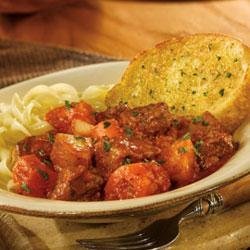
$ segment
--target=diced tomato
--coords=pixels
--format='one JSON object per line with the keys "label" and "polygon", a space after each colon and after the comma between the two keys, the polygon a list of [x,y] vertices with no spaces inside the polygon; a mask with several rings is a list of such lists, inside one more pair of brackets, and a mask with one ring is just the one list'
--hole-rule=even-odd
{"label": "diced tomato", "polygon": [[70,192],[75,196],[77,200],[81,199],[82,200],[93,200],[97,199],[99,194],[99,198],[100,198],[101,188],[102,188],[104,183],[103,179],[99,174],[97,170],[93,168],[94,169],[87,169],[83,171],[82,175],[71,182],[71,188],[73,192]]}
{"label": "diced tomato", "polygon": [[31,154],[36,154],[36,156],[42,160],[44,159],[48,159],[50,155],[52,148],[52,147],[54,140],[55,133],[52,131],[50,131],[50,132],[43,135],[38,136],[34,136],[28,137],[18,143],[17,146],[18,155],[21,156]]}
{"label": "diced tomato", "polygon": [[123,131],[120,127],[118,122],[114,119],[110,119],[98,123],[92,130],[91,135],[93,137],[99,139],[106,136],[106,137],[111,138],[119,137],[122,135]]}
{"label": "diced tomato", "polygon": [[165,162],[163,166],[166,168],[169,174],[170,178],[176,185],[178,187],[186,185],[196,180],[199,169],[196,159],[194,147],[190,139],[182,139],[174,142],[171,146],[166,148],[162,150],[162,157]]}
{"label": "diced tomato", "polygon": [[94,113],[94,111],[90,105],[84,102],[80,102],[78,103],[67,103],[67,105],[53,109],[46,114],[45,118],[54,128],[57,132],[66,133],[72,133],[72,131],[71,124],[74,119],[81,120],[91,124],[95,124],[96,123]]}
{"label": "diced tomato", "polygon": [[17,192],[29,196],[41,197],[46,198],[48,193],[52,191],[55,185],[57,177],[57,173],[51,169],[45,164],[41,162],[37,156],[33,154],[29,155],[26,155],[19,158],[18,159],[13,168],[13,178],[14,182],[18,185]]}
{"label": "diced tomato", "polygon": [[168,174],[166,170],[159,165],[153,162],[151,163],[137,163],[126,165],[120,167],[111,174],[105,187],[105,199],[107,200],[126,199],[146,196],[161,193],[167,191],[170,187],[170,182]]}

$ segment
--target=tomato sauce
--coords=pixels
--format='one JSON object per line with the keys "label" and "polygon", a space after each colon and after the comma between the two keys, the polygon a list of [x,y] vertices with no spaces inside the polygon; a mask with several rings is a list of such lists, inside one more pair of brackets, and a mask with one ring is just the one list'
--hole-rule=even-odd
{"label": "tomato sauce", "polygon": [[78,200],[82,201],[126,199],[146,196],[160,193],[184,186],[205,177],[218,169],[235,153],[237,146],[233,141],[232,137],[213,115],[208,112],[196,117],[187,117],[172,115],[165,103],[158,103],[132,109],[125,105],[121,105],[96,113],[91,106],[83,102],[75,103],[70,103],[66,101],[64,106],[53,109],[46,114],[45,118],[54,129],[45,135],[28,137],[17,144],[18,157],[13,168],[13,179],[17,186],[16,192],[25,195],[62,200]]}

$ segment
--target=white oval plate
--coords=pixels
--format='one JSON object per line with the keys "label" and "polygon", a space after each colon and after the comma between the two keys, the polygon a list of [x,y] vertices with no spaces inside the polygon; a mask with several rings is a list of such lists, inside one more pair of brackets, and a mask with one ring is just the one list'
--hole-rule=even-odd
{"label": "white oval plate", "polygon": [[[120,217],[136,215],[141,215],[165,208],[169,208],[189,200],[200,196],[214,189],[231,182],[250,172],[250,123],[245,123],[237,132],[235,137],[240,143],[240,149],[223,167],[213,174],[201,180],[187,186],[168,192],[156,195],[140,198],[118,201],[80,202],[59,201],[28,197],[9,192],[5,190],[0,190],[0,209],[17,213],[48,217],[61,217],[74,219],[79,218],[95,218]],[[35,86],[41,84],[51,85],[56,83],[63,82],[73,85],[78,90],[82,90],[91,85],[117,83],[129,62],[112,62],[79,67],[54,73],[19,83],[0,90],[0,98],[1,102],[9,102],[13,94],[16,92],[22,95]]]}

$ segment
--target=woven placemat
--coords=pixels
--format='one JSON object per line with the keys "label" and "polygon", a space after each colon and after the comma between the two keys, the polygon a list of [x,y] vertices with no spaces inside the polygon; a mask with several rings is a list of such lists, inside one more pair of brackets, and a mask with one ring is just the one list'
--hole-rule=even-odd
{"label": "woven placemat", "polygon": [[6,40],[0,40],[0,88],[10,85],[14,83],[29,79],[38,76],[53,72],[64,69],[90,64],[116,60],[117,59],[96,54],[87,53],[83,51],[60,47],[46,46],[38,44],[31,43]]}

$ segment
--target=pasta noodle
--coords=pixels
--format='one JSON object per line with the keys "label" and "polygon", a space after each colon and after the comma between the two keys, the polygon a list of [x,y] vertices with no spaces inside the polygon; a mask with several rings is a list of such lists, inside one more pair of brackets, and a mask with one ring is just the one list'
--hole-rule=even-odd
{"label": "pasta noodle", "polygon": [[93,85],[88,87],[81,95],[81,99],[92,105],[93,108],[98,111],[102,111],[106,109],[105,100],[106,95],[109,90],[113,87],[113,84],[108,84],[110,85]]}
{"label": "pasta noodle", "polygon": [[35,87],[29,90],[22,99],[16,92],[13,96],[10,104],[0,103],[0,187],[5,186],[11,175],[11,171],[12,153],[16,143],[28,136],[44,134],[53,128],[43,119],[46,113],[53,108],[64,105],[65,100],[72,102],[76,102],[80,100],[83,100],[92,105],[97,111],[105,109],[105,105],[104,102],[107,91],[113,86],[110,85],[91,86],[81,93],[78,93],[75,88],[68,84],[63,83],[59,83],[51,86],[41,85]]}

